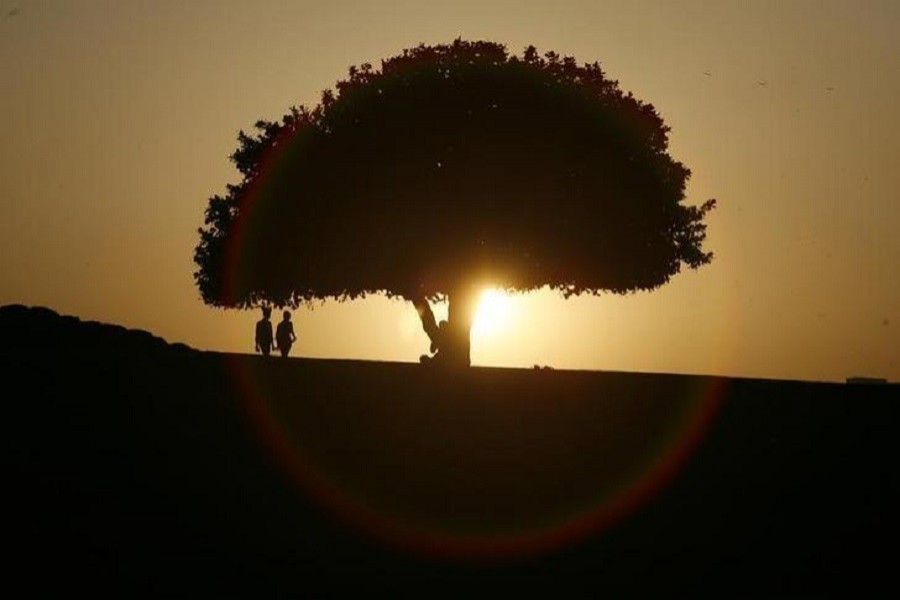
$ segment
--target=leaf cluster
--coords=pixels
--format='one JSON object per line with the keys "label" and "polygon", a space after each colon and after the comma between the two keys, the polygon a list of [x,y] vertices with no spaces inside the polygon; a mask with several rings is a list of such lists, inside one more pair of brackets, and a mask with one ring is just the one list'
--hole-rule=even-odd
{"label": "leaf cluster", "polygon": [[367,64],[351,67],[346,78],[324,92],[316,108],[294,107],[278,122],[258,121],[252,133],[240,132],[232,159],[243,179],[210,199],[195,256],[195,278],[205,302],[218,306],[291,305],[328,297],[347,299],[377,292],[407,297],[438,297],[467,284],[478,283],[522,291],[548,286],[567,295],[652,289],[668,281],[684,264],[694,269],[709,262],[713,254],[702,249],[707,225],[702,221],[716,201],[692,207],[682,204],[690,169],[668,156],[668,128],[652,104],[643,103],[608,79],[598,63],[578,64],[574,58],[527,47],[521,56],[512,55],[499,43],[457,40],[448,45],[418,45],[382,62],[379,69]]}

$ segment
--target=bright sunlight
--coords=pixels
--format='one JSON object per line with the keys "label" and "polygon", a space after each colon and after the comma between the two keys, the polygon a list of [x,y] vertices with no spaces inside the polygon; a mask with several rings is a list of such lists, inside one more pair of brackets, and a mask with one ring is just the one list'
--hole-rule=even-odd
{"label": "bright sunlight", "polygon": [[473,335],[489,334],[499,332],[509,328],[513,322],[514,312],[513,303],[508,295],[500,290],[492,289],[486,289],[482,294],[475,315],[472,328]]}

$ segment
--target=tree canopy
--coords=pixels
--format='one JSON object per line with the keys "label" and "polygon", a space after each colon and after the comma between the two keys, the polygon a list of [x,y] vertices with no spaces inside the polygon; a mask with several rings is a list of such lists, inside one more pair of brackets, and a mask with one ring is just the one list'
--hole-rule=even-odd
{"label": "tree canopy", "polygon": [[664,284],[685,265],[694,269],[710,261],[713,254],[702,249],[706,228],[703,218],[716,202],[712,199],[697,207],[683,204],[690,170],[667,154],[669,130],[652,104],[643,103],[608,79],[598,63],[578,64],[574,58],[529,47],[518,57],[496,42],[457,40],[447,45],[421,45],[381,61],[380,69],[368,64],[350,68],[347,78],[324,92],[316,108],[294,107],[279,121],[257,121],[253,133],[240,132],[232,159],[243,179],[209,201],[195,254],[195,279],[205,303],[227,307],[248,307],[264,303],[295,307],[308,300],[324,298],[348,299],[378,293],[409,298],[437,298],[465,285],[482,284],[520,292],[547,286],[564,294],[649,290]]}

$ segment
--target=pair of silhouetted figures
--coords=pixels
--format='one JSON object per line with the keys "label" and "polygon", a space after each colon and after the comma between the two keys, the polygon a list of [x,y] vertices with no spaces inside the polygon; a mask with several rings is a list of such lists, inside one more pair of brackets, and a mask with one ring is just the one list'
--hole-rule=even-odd
{"label": "pair of silhouetted figures", "polygon": [[255,350],[267,357],[273,349],[277,348],[283,357],[287,356],[296,338],[291,320],[291,315],[290,311],[284,311],[282,321],[278,324],[274,338],[272,326],[270,319],[271,311],[270,307],[262,307],[263,318],[256,323],[255,344]]}

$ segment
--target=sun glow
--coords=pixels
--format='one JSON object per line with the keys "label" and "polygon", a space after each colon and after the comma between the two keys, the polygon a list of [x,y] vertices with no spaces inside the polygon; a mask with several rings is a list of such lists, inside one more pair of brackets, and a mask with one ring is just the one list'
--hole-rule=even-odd
{"label": "sun glow", "polygon": [[513,320],[514,314],[513,303],[508,295],[500,290],[492,289],[486,289],[482,294],[475,315],[472,328],[472,334],[478,334],[495,333],[509,328]]}

